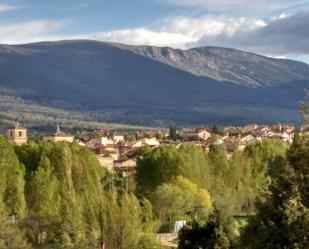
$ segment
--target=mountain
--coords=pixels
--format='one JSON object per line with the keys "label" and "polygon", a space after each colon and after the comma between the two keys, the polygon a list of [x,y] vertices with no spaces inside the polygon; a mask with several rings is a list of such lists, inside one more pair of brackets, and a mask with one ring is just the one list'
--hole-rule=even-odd
{"label": "mountain", "polygon": [[[225,124],[242,124],[250,122],[268,123],[283,122],[299,122],[298,108],[299,102],[303,97],[305,88],[309,88],[309,66],[304,63],[288,60],[275,59],[232,49],[213,47],[203,47],[186,50],[145,46],[137,46],[82,40],[46,42],[18,45],[0,45],[0,116],[6,123],[17,118],[32,125],[48,124],[62,121],[65,116],[66,122],[71,119],[81,120],[161,126],[175,122],[180,125],[204,125],[214,122]],[[9,98],[11,105],[5,104]]]}
{"label": "mountain", "polygon": [[214,47],[202,47],[185,50],[167,48],[162,48],[147,46],[133,46],[119,45],[119,47],[125,49],[166,64],[193,74],[197,76],[208,77],[220,81],[225,81],[250,87],[273,86],[278,84],[295,80],[304,80],[309,78],[308,65],[304,63],[288,60],[280,60],[241,51],[234,49]]}

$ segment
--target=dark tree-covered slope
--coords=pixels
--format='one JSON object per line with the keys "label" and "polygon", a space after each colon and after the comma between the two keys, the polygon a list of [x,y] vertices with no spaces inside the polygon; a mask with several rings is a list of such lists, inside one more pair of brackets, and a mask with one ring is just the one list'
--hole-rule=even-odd
{"label": "dark tree-covered slope", "polygon": [[[92,41],[77,40],[73,41],[46,42],[22,45],[0,45],[0,97],[19,98],[26,102],[25,109],[30,104],[89,114],[96,121],[103,121],[136,124],[166,124],[172,121],[185,125],[195,125],[213,122],[240,124],[250,122],[298,122],[298,105],[304,94],[304,90],[309,84],[309,66],[303,63],[284,60],[278,60],[230,49],[209,47],[199,48],[184,51],[167,48],[145,47],[137,47]],[[15,115],[8,116],[8,111],[22,113],[24,108],[14,108],[14,104],[9,108],[0,101],[0,115],[7,121]],[[27,117],[21,116],[28,123]],[[35,122],[39,124],[39,118]]]}

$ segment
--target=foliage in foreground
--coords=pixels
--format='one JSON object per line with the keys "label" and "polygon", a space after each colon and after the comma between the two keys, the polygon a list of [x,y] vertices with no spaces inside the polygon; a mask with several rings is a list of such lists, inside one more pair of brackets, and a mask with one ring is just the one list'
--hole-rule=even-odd
{"label": "foliage in foreground", "polygon": [[[96,248],[103,239],[107,247],[111,249],[121,248],[125,249],[144,248],[147,243],[156,245],[154,230],[157,226],[153,220],[151,204],[145,199],[139,200],[133,194],[125,193],[122,189],[117,190],[119,183],[115,182],[116,177],[105,172],[99,164],[94,154],[87,150],[75,144],[42,142],[36,143],[30,142],[23,146],[14,148],[4,138],[0,138],[0,205],[5,215],[1,213],[0,242],[6,246],[0,248],[30,248],[30,243],[35,248],[61,249]],[[17,220],[14,225],[8,224],[11,219]],[[106,185],[112,186],[106,190]],[[17,237],[11,237],[15,232]]]}
{"label": "foliage in foreground", "polygon": [[[308,172],[309,158],[309,149],[308,138],[297,137],[286,154],[287,146],[281,143],[262,142],[251,145],[243,153],[235,151],[228,160],[225,148],[215,145],[208,154],[197,146],[183,146],[178,149],[168,146],[163,148],[143,151],[139,160],[136,178],[137,186],[137,196],[124,190],[121,178],[106,172],[101,168],[94,154],[74,144],[58,143],[30,143],[15,148],[4,139],[0,137],[0,248],[38,248],[88,249],[97,247],[103,240],[109,249],[138,249],[159,248],[155,235],[161,221],[161,230],[172,231],[174,220],[183,219],[189,221],[187,226],[180,234],[180,248],[246,248],[250,249],[263,248],[308,248],[309,228],[308,215],[309,176]],[[250,214],[256,209],[256,215],[249,219],[249,224],[240,236],[240,244],[233,234],[229,217],[234,214]],[[12,234],[17,234],[13,239]]]}
{"label": "foliage in foreground", "polygon": [[243,229],[239,238],[231,233],[231,223],[227,222],[230,219],[222,219],[217,211],[203,221],[195,221],[186,226],[180,231],[179,249],[214,249],[240,248],[243,249],[302,249],[309,248],[309,203],[308,199],[309,189],[309,139],[305,137],[300,138],[297,134],[293,143],[287,154],[287,159],[279,158],[272,163],[278,168],[272,172],[271,185],[264,191],[264,198],[257,198],[257,213],[248,220],[249,224]]}
{"label": "foliage in foreground", "polygon": [[193,145],[183,145],[178,149],[173,146],[167,146],[157,149],[145,149],[142,153],[137,163],[136,182],[136,191],[138,195],[148,198],[153,204],[155,212],[165,226],[161,228],[164,231],[171,231],[175,220],[183,219],[188,220],[198,217],[202,220],[212,209],[213,203],[224,215],[236,215],[249,214],[254,212],[256,198],[262,199],[264,190],[267,189],[270,183],[270,175],[276,173],[276,163],[281,160],[284,160],[287,147],[284,143],[267,141],[251,145],[243,152],[235,151],[229,159],[224,146],[218,145],[213,147],[209,153],[197,146]]}
{"label": "foliage in foreground", "polygon": [[223,219],[219,213],[216,209],[207,219],[204,224],[195,220],[187,225],[180,231],[178,248],[181,249],[215,249],[213,248],[220,249],[227,249],[231,248],[232,244],[231,234],[230,227],[228,221]]}
{"label": "foliage in foreground", "polygon": [[274,177],[268,192],[265,193],[266,197],[265,201],[258,202],[257,209],[257,215],[251,218],[249,225],[244,231],[241,237],[242,243],[242,248],[255,249],[278,249],[280,248],[293,249],[309,248],[309,157],[309,139],[296,136],[293,144],[287,154],[288,161],[281,164],[280,172]]}

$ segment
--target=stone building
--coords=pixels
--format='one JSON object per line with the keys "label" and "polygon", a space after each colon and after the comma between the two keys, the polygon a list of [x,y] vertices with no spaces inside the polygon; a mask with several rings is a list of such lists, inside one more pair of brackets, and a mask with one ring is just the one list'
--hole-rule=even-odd
{"label": "stone building", "polygon": [[43,141],[49,141],[54,142],[65,141],[71,143],[74,141],[74,136],[70,134],[64,133],[66,132],[61,131],[59,125],[57,127],[57,131],[54,133],[44,135],[42,138]]}
{"label": "stone building", "polygon": [[27,142],[28,140],[27,133],[27,129],[23,126],[21,125],[17,122],[16,124],[10,127],[7,134],[8,138],[9,141],[18,145],[21,145]]}

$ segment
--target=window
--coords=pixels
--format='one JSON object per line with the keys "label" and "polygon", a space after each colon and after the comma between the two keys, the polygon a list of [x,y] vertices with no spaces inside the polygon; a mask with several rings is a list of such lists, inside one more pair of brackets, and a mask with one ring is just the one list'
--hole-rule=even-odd
{"label": "window", "polygon": [[19,137],[22,137],[22,131],[19,131]]}
{"label": "window", "polygon": [[10,137],[13,137],[13,131],[10,131]]}

